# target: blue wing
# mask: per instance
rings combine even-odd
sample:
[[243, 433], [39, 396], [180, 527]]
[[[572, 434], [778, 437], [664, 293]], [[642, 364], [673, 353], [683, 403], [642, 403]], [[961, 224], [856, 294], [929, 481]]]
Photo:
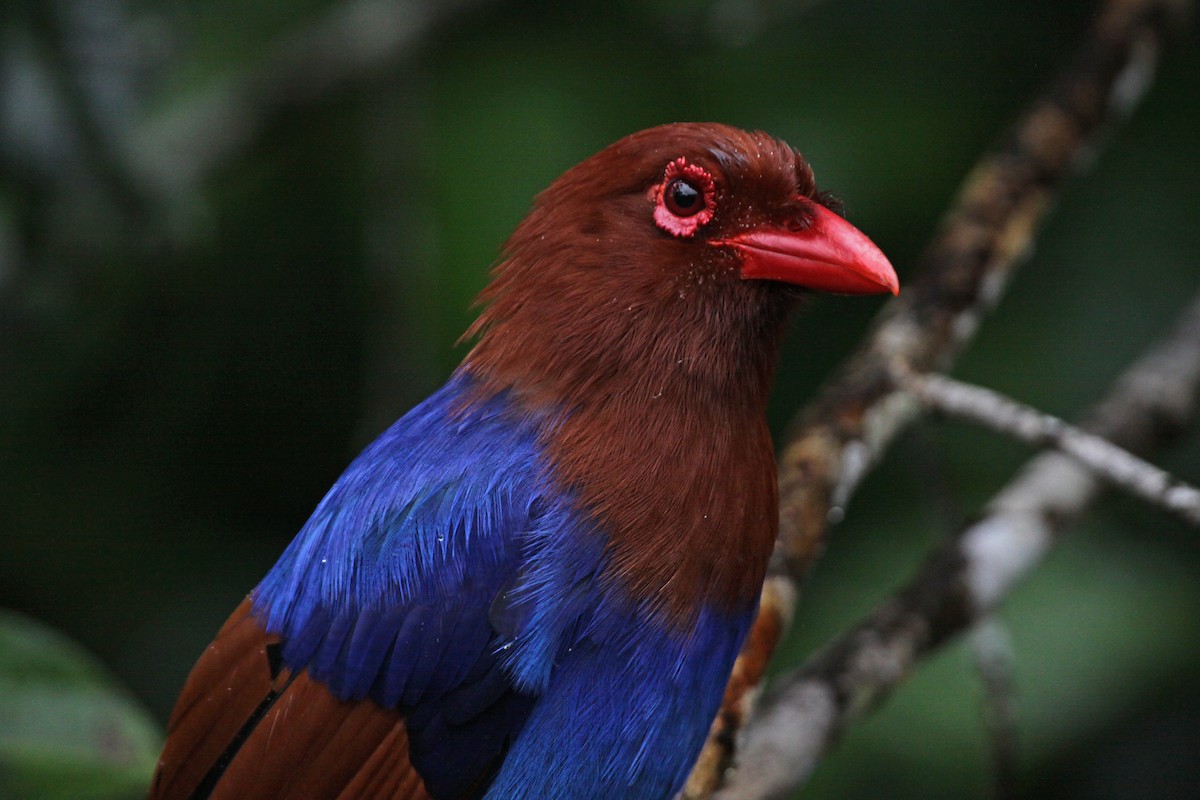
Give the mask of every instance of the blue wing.
[[473, 398], [470, 378], [461, 373], [397, 422], [353, 461], [252, 596], [256, 615], [284, 642], [283, 661], [294, 670], [305, 668], [341, 699], [370, 699], [404, 713], [413, 762], [433, 796], [463, 796], [496, 771], [588, 605], [587, 589], [601, 559], [602, 539], [583, 525], [548, 480], [537, 437], [545, 418], [520, 409], [503, 395], [480, 401]]

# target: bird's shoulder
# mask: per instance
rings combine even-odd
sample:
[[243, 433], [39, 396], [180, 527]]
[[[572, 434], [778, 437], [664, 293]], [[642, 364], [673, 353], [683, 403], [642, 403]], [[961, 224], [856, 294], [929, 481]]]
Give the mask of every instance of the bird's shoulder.
[[546, 416], [523, 408], [504, 393], [484, 395], [462, 371], [394, 424], [361, 453], [336, 482], [272, 570], [251, 595], [253, 613], [269, 634], [278, 637], [284, 666], [305, 673], [342, 700], [369, 700], [403, 714], [413, 762], [429, 787], [453, 797], [490, 770], [521, 727], [557, 659], [580, 629], [579, 618], [591, 605], [592, 582], [602, 547], [566, 494], [549, 483], [540, 441]]
[[540, 461], [537, 417], [515, 412], [506, 396], [474, 397], [471, 378], [458, 373], [439, 390], [402, 417], [359, 454], [329, 490], [256, 592], [256, 607], [269, 609], [269, 625], [288, 627], [289, 620], [303, 613], [303, 604], [367, 606], [378, 603], [431, 601], [466, 590], [464, 570], [470, 565], [476, 577], [480, 567], [503, 566], [514, 534], [526, 527], [538, 511]]

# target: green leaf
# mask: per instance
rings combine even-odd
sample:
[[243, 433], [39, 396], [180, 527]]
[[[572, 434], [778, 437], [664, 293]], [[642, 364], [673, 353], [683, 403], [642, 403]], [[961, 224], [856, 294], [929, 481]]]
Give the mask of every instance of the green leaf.
[[100, 663], [77, 643], [27, 617], [10, 611], [0, 611], [0, 796], [46, 800], [110, 800], [144, 797], [162, 742], [162, 735], [157, 725]]

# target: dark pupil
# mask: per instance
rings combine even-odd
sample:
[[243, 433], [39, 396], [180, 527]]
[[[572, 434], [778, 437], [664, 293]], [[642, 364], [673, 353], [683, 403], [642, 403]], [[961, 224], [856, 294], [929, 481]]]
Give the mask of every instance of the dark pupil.
[[699, 202], [699, 193], [693, 186], [686, 182], [681, 180], [676, 180], [673, 185], [671, 194], [671, 198], [676, 206], [683, 211], [690, 210]]

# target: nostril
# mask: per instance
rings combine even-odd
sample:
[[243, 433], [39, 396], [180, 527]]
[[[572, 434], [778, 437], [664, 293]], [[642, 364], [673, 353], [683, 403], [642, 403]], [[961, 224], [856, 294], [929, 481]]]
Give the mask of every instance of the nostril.
[[791, 232], [801, 232], [810, 228], [815, 217], [815, 212], [812, 201], [802, 197], [797, 197], [786, 203], [782, 227]]
[[791, 232], [800, 232], [809, 228], [812, 221], [810, 214], [798, 210], [796, 214], [790, 216], [784, 223], [784, 228]]

